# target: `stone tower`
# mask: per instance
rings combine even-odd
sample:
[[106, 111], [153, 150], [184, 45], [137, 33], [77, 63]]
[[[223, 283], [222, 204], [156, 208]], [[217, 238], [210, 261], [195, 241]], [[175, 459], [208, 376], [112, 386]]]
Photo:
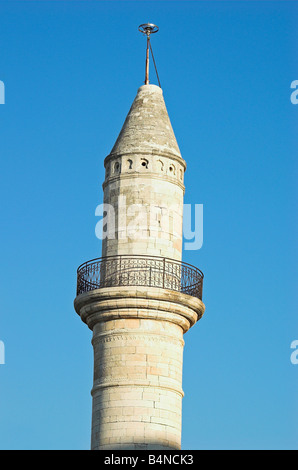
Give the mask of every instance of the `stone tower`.
[[103, 184], [105, 209], [111, 207], [108, 220], [110, 231], [102, 243], [102, 257], [85, 263], [78, 268], [77, 296], [75, 300], [75, 310], [93, 332], [92, 342], [94, 350], [94, 381], [92, 391], [92, 427], [91, 448], [100, 450], [149, 449], [181, 449], [181, 435], [183, 336], [202, 316], [205, 308], [202, 302], [202, 286], [203, 276], [200, 270], [182, 262], [182, 228], [185, 162], [181, 156], [167, 112], [161, 88], [154, 85], [146, 84], [140, 87], [112, 151], [105, 159], [106, 176]]

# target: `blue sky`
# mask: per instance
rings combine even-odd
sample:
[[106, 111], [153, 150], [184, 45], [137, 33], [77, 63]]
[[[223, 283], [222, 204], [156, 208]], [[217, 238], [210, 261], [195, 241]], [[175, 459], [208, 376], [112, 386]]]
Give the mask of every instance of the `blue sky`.
[[291, 82], [298, 79], [297, 48], [298, 3], [290, 1], [182, 1], [121, 2], [87, 1], [0, 1], [0, 79], [5, 83], [6, 103], [0, 106], [1, 210], [1, 295], [0, 340], [5, 343], [6, 364], [0, 366], [0, 449], [88, 449], [90, 445], [92, 362], [91, 333], [73, 310], [78, 265], [101, 254], [100, 242], [95, 235], [95, 207], [102, 202], [103, 160], [112, 148], [138, 88], [144, 81], [145, 40], [137, 30], [138, 24], [149, 21], [160, 26], [160, 32], [151, 39], [167, 107], [182, 154], [187, 163], [185, 203], [204, 204], [204, 245], [199, 251], [185, 251], [183, 260], [199, 267], [205, 273], [204, 300], [207, 309], [204, 318], [186, 334], [183, 380], [183, 449], [297, 449], [298, 367], [290, 363], [290, 343], [298, 339], [296, 246], [297, 226], [297, 139], [298, 107], [290, 103]]

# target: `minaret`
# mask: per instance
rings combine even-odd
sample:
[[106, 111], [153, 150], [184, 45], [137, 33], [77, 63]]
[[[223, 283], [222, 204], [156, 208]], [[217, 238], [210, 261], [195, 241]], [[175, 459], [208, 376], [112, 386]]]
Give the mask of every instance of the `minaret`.
[[[91, 450], [152, 449], [181, 449], [181, 437], [183, 336], [202, 316], [205, 308], [202, 302], [202, 288], [203, 276], [200, 270], [182, 262], [182, 228], [185, 162], [181, 156], [166, 108], [161, 87], [149, 84], [149, 57], [147, 53], [145, 85], [140, 87], [117, 140], [109, 155], [105, 159], [104, 204], [112, 208], [109, 217], [110, 231], [102, 243], [102, 257], [85, 263], [78, 268], [77, 296], [75, 300], [75, 310], [93, 332], [92, 342], [94, 350], [94, 370]], [[150, 33], [155, 25], [141, 25], [147, 37], [147, 52], [150, 45]]]

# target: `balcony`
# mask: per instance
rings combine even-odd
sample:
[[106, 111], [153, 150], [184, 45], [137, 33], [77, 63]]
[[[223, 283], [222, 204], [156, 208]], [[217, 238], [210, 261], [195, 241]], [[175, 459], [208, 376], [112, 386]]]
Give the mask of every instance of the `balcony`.
[[112, 287], [132, 286], [155, 287], [177, 291], [197, 298], [202, 300], [203, 279], [204, 275], [199, 269], [189, 264], [170, 259], [155, 256], [137, 255], [119, 255], [94, 259], [86, 262], [79, 266], [77, 273], [77, 295], [97, 289]]

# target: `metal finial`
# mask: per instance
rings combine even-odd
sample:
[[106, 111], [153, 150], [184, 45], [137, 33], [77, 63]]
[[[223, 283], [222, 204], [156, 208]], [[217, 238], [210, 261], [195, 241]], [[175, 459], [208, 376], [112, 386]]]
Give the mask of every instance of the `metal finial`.
[[146, 23], [148, 24], [141, 24], [138, 29], [141, 33], [147, 36], [147, 42], [146, 57], [145, 78], [145, 85], [149, 84], [149, 53], [150, 39], [150, 35], [158, 32], [159, 30], [158, 26], [155, 25], [150, 23]]
[[159, 30], [158, 26], [155, 25], [150, 23], [146, 23], [148, 24], [141, 24], [138, 29], [139, 29], [139, 31], [148, 36], [149, 35], [158, 32]]

